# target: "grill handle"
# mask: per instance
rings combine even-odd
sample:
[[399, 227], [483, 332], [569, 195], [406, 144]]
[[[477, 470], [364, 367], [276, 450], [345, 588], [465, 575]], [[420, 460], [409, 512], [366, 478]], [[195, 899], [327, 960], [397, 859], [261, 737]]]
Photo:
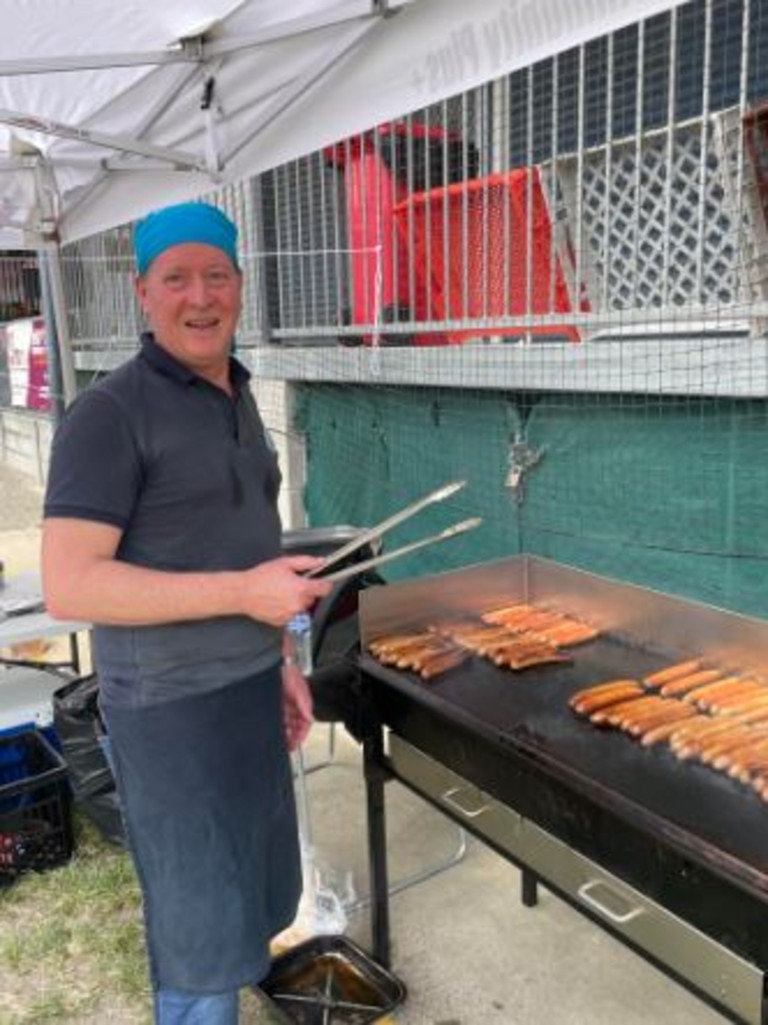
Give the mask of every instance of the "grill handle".
[[[630, 906], [626, 896], [618, 891], [613, 889], [602, 879], [592, 879], [583, 884], [577, 891], [578, 896], [598, 913], [617, 925], [625, 925], [643, 913], [643, 907]], [[622, 913], [614, 910], [606, 904], [592, 892], [600, 886], [616, 899], [628, 905], [628, 910]]]
[[[465, 787], [457, 786], [449, 789], [442, 794], [441, 800], [459, 813], [467, 819], [472, 819], [476, 818], [485, 812], [490, 807], [490, 803], [485, 799], [481, 792]], [[462, 803], [459, 796], [463, 791], [467, 791], [467, 797], [477, 792], [482, 802], [479, 806], [471, 808]]]

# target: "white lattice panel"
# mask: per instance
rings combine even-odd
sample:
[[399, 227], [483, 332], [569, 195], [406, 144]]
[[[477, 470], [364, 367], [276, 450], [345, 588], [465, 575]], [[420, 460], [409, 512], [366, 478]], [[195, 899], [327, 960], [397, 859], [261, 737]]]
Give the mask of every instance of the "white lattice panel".
[[[718, 308], [738, 302], [742, 286], [743, 263], [739, 256], [735, 214], [723, 182], [724, 167], [711, 131], [704, 133], [700, 124], [676, 127], [671, 148], [666, 131], [612, 144], [610, 151], [601, 149], [585, 152], [580, 169], [576, 158], [564, 158], [558, 166], [574, 238], [581, 241], [581, 260], [594, 311], [615, 311], [704, 305]], [[706, 160], [702, 162], [702, 141], [706, 146]]]
[[[738, 230], [738, 254], [740, 271], [741, 299], [746, 303], [768, 297], [768, 232], [766, 228], [766, 214], [760, 198], [755, 166], [749, 149], [745, 144], [744, 119], [738, 107], [723, 112], [714, 119], [715, 132], [714, 141], [720, 155], [726, 203]], [[763, 330], [765, 326], [763, 319], [755, 319], [753, 329]]]

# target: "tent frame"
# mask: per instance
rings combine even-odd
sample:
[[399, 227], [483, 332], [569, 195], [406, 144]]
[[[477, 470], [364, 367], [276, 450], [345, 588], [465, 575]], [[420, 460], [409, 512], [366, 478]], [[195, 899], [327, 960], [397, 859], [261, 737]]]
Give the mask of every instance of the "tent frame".
[[[40, 74], [135, 67], [183, 66], [185, 71], [160, 92], [152, 108], [146, 112], [132, 137], [102, 132], [0, 107], [0, 124], [118, 152], [122, 158], [50, 162], [39, 151], [14, 154], [2, 161], [0, 171], [29, 170], [34, 176], [38, 223], [26, 232], [31, 246], [39, 250], [51, 307], [48, 312], [56, 340], [64, 403], [68, 406], [77, 394], [74, 358], [68, 327], [61, 261], [61, 241], [56, 226], [59, 205], [54, 172], [57, 166], [88, 166], [98, 172], [71, 208], [80, 207], [101, 185], [108, 174], [122, 169], [152, 172], [160, 168], [186, 172], [196, 171], [206, 175], [215, 186], [225, 165], [317, 84], [341, 58], [358, 46], [383, 17], [397, 12], [389, 9], [389, 0], [372, 0], [366, 14], [353, 16], [332, 10], [286, 21], [265, 31], [228, 42], [217, 42], [215, 22], [196, 35], [183, 38], [170, 50], [0, 61], [0, 76]], [[223, 154], [216, 138], [216, 75], [227, 56], [333, 26], [344, 29], [308, 72], [269, 89], [278, 93], [247, 131]], [[201, 108], [206, 124], [206, 160], [186, 151], [146, 143], [135, 137], [150, 129], [166, 111], [182, 85], [202, 72]]]

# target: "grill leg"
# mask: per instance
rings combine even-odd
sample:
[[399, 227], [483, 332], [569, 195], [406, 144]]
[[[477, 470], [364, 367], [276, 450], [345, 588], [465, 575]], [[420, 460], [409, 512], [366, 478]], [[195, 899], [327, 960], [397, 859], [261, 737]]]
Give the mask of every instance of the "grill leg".
[[72, 668], [76, 675], [80, 675], [81, 667], [79, 643], [77, 634], [70, 634], [69, 637], [70, 661]]
[[388, 876], [386, 842], [385, 783], [388, 776], [381, 762], [383, 751], [383, 735], [380, 727], [365, 739], [363, 746], [367, 806], [367, 814], [373, 955], [383, 967], [389, 968], [391, 959], [388, 891]]
[[522, 902], [525, 907], [533, 907], [537, 905], [538, 901], [538, 888], [536, 875], [529, 869], [523, 868], [521, 872], [521, 898]]

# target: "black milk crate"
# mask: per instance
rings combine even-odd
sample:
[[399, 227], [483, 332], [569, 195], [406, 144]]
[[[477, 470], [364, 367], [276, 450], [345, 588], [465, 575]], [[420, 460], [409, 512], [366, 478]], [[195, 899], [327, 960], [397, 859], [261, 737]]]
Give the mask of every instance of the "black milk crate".
[[40, 731], [32, 727], [0, 733], [0, 886], [10, 885], [22, 872], [46, 870], [65, 863], [71, 856], [73, 848], [71, 801], [67, 767], [62, 757]]

